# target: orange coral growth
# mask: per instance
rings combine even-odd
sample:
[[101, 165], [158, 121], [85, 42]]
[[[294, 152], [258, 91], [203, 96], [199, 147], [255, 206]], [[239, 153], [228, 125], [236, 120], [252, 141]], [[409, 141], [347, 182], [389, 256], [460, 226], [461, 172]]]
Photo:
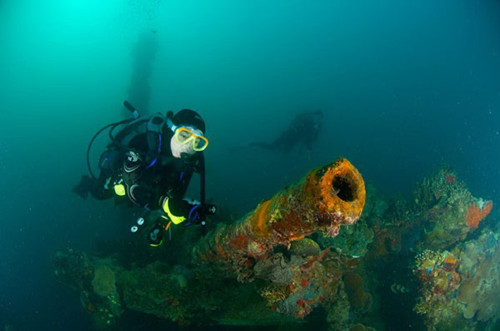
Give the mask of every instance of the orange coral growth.
[[454, 265], [458, 263], [458, 260], [452, 257], [449, 257], [449, 256], [445, 258], [444, 262], [445, 264]]
[[[366, 193], [363, 178], [354, 166], [347, 159], [339, 159], [333, 165], [329, 167], [321, 177], [319, 182], [320, 190], [320, 194], [317, 199], [325, 209], [324, 211], [332, 211], [341, 212], [342, 216], [353, 217], [353, 221], [357, 220], [361, 214], [364, 206]], [[317, 173], [313, 173], [310, 177], [317, 176]], [[316, 181], [311, 180], [312, 184]], [[318, 171], [324, 171], [324, 168]]]
[[258, 232], [262, 235], [265, 234], [265, 225], [266, 219], [265, 215], [266, 215], [267, 208], [271, 202], [271, 200], [267, 200], [261, 204], [256, 212], [256, 222], [255, 227]]
[[238, 234], [236, 237], [231, 240], [231, 244], [237, 248], [238, 249], [243, 249], [247, 247], [248, 243], [248, 238], [245, 236], [241, 234]]
[[290, 242], [303, 239], [306, 235], [302, 234], [304, 235], [293, 236], [289, 238], [289, 240]]
[[485, 203], [483, 207], [476, 206], [475, 201], [467, 210], [466, 219], [468, 227], [473, 228], [477, 228], [479, 224], [490, 212], [492, 208], [492, 202]]

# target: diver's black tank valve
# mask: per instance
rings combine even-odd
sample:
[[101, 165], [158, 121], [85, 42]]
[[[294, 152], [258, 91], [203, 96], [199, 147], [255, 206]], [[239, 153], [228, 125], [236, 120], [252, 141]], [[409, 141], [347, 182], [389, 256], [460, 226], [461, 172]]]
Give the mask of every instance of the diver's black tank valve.
[[136, 119], [140, 116], [138, 111], [137, 110], [131, 103], [126, 100], [123, 103], [123, 104], [133, 115]]

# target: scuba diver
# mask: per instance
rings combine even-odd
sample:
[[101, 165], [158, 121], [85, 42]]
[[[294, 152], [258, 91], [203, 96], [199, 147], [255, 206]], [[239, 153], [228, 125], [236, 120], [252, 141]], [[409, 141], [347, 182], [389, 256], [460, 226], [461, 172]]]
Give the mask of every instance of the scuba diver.
[[[91, 176], [82, 176], [80, 183], [73, 188], [73, 192], [86, 199], [89, 194], [99, 200], [115, 197], [119, 201], [127, 201], [131, 204], [144, 208], [146, 212], [130, 230], [135, 233], [143, 228], [147, 228], [147, 240], [151, 246], [160, 246], [163, 241], [163, 233], [170, 228], [171, 224], [198, 224], [205, 225], [205, 216], [216, 212], [216, 206], [205, 204], [205, 168], [203, 151], [208, 147], [208, 141], [205, 135], [205, 122], [197, 112], [189, 109], [182, 109], [174, 115], [171, 110], [165, 115], [158, 113], [146, 119], [140, 118], [139, 113], [129, 102], [125, 101], [124, 106], [134, 114], [134, 118], [110, 124], [98, 131], [90, 141], [87, 151], [87, 165]], [[100, 174], [97, 178], [92, 171], [89, 159], [92, 143], [99, 134], [108, 128], [111, 141], [107, 146], [107, 150], [101, 155], [99, 163]], [[194, 171], [200, 174], [200, 202], [183, 199]], [[113, 131], [119, 127], [123, 127], [115, 135]]]
[[269, 150], [275, 150], [287, 153], [291, 151], [296, 146], [303, 145], [308, 151], [312, 150], [313, 145], [316, 141], [321, 128], [323, 117], [323, 113], [320, 109], [316, 111], [303, 113], [296, 116], [292, 121], [286, 130], [281, 133], [273, 142], [253, 142], [248, 145], [250, 147], [257, 147]]

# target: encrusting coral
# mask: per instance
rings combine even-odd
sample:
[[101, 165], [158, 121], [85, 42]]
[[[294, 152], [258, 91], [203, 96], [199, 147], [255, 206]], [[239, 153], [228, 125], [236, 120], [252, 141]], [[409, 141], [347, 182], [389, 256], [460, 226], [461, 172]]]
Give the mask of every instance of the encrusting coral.
[[464, 304], [464, 309], [463, 314], [465, 318], [470, 319], [475, 317], [479, 321], [486, 321], [491, 319], [500, 317], [500, 250], [498, 244], [498, 235], [495, 250], [493, 254], [479, 263], [473, 276], [464, 280], [460, 286], [457, 297], [460, 302]]

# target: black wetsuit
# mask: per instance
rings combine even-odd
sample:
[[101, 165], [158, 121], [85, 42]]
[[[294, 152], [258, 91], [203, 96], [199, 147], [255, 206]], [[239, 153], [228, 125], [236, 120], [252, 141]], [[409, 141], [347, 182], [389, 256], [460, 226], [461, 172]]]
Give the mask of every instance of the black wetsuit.
[[[140, 133], [133, 137], [126, 146], [118, 146], [111, 144], [101, 157], [99, 165], [101, 172], [99, 178], [95, 181], [90, 193], [97, 199], [107, 199], [115, 196], [119, 199], [127, 198], [132, 203], [152, 210], [161, 208], [162, 198], [182, 199], [186, 192], [193, 173], [201, 171], [203, 154], [199, 153], [189, 158], [174, 158], [170, 146], [172, 134], [168, 127], [162, 135], [159, 152], [153, 152], [148, 144], [147, 133]], [[127, 196], [117, 196], [114, 189], [116, 184], [123, 184]]]

